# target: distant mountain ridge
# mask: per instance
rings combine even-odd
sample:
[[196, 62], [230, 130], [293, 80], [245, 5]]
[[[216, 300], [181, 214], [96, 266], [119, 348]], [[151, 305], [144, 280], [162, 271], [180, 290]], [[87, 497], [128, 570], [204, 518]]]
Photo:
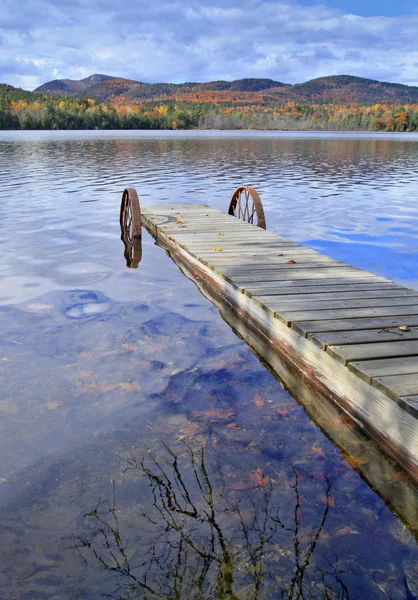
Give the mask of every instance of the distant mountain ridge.
[[93, 86], [97, 84], [113, 78], [112, 76], [98, 74], [94, 74], [90, 76], [80, 80], [62, 79], [50, 81], [36, 88], [35, 92], [55, 94], [66, 95], [79, 95], [81, 94]]
[[161, 83], [153, 84], [101, 74], [95, 74], [81, 80], [62, 79], [48, 82], [34, 90], [37, 93], [78, 97], [87, 97], [102, 102], [134, 103], [150, 100], [166, 100], [172, 98], [176, 100], [205, 101], [205, 97], [209, 94], [209, 101], [224, 101], [230, 96], [236, 95], [246, 97], [253, 93], [268, 101], [289, 101], [357, 103], [418, 103], [418, 87], [369, 79], [347, 75], [342, 75], [323, 77], [292, 85], [266, 78], [246, 78], [232, 81], [192, 82], [178, 84], [170, 83]]

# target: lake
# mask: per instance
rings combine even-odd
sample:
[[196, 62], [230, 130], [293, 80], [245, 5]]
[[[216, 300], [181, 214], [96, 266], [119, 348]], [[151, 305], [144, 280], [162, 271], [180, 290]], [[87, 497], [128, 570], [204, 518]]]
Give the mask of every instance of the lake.
[[[136, 269], [128, 268], [119, 225], [119, 206], [123, 188], [136, 187], [142, 204], [206, 203], [226, 211], [234, 188], [245, 183], [255, 186], [263, 201], [268, 229], [339, 259], [418, 290], [418, 136], [413, 134], [363, 134], [234, 132], [39, 132], [0, 132], [0, 482], [1, 526], [0, 597], [10, 600], [116, 598], [230, 600], [293, 598], [416, 598], [418, 594], [418, 548], [410, 526], [361, 475], [370, 443], [359, 433], [356, 459], [333, 444], [326, 429], [319, 427], [221, 318], [216, 310], [144, 230], [141, 261]], [[386, 482], [402, 494], [411, 484], [401, 471]]]

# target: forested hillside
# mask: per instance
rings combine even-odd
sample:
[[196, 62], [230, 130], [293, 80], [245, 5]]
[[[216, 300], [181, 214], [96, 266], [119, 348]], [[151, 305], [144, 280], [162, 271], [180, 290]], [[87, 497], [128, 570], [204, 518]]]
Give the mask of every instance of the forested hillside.
[[220, 81], [197, 84], [193, 83], [175, 84], [143, 84], [130, 80], [98, 75], [94, 75], [81, 81], [58, 80], [31, 92], [0, 83], [0, 129], [235, 129], [417, 131], [418, 127], [418, 88], [346, 76], [323, 78], [291, 86], [267, 79], [244, 79], [231, 82]]
[[96, 74], [82, 80], [56, 80], [45, 84], [34, 90], [37, 92], [77, 97], [86, 96], [94, 100], [126, 103], [144, 100], [167, 100], [167, 99], [192, 101], [257, 100], [271, 101], [288, 100], [324, 103], [395, 103], [400, 102], [413, 103], [418, 102], [418, 87], [385, 82], [346, 75], [324, 77], [293, 85], [287, 84], [269, 79], [258, 79], [250, 78], [231, 81], [216, 81], [201, 83], [192, 82], [179, 84], [167, 83], [150, 84], [106, 75]]

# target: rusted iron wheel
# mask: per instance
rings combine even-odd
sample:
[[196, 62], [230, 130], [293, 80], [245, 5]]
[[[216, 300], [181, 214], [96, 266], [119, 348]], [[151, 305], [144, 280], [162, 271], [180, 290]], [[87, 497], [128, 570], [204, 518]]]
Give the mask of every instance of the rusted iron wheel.
[[121, 202], [120, 217], [120, 222], [121, 228], [128, 233], [131, 240], [141, 237], [141, 216], [140, 205], [138, 195], [134, 188], [126, 188], [123, 193]]
[[137, 268], [142, 258], [142, 243], [141, 216], [140, 205], [138, 195], [134, 188], [128, 188], [123, 191], [120, 212], [121, 240], [124, 244], [125, 248], [124, 254], [128, 268]]
[[262, 203], [258, 194], [255, 189], [250, 186], [239, 186], [234, 192], [231, 199], [228, 211], [229, 214], [248, 222], [261, 228], [266, 229], [266, 222]]

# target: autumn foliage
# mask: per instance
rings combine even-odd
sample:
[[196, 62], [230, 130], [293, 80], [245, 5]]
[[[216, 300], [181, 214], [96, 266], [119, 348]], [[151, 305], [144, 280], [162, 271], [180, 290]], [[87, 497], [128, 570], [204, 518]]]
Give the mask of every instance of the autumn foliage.
[[[123, 91], [104, 102], [87, 98], [50, 95], [28, 92], [7, 86], [0, 86], [0, 129], [230, 129], [314, 130], [416, 131], [418, 127], [418, 104], [412, 103], [356, 103], [335, 101], [330, 102], [286, 99], [283, 87], [277, 96], [271, 96], [271, 90], [248, 91], [244, 89], [209, 89], [203, 85], [196, 91], [186, 84], [162, 90], [158, 85], [151, 97], [128, 98], [130, 88], [123, 87]], [[115, 88], [120, 80], [114, 79], [111, 83]]]

